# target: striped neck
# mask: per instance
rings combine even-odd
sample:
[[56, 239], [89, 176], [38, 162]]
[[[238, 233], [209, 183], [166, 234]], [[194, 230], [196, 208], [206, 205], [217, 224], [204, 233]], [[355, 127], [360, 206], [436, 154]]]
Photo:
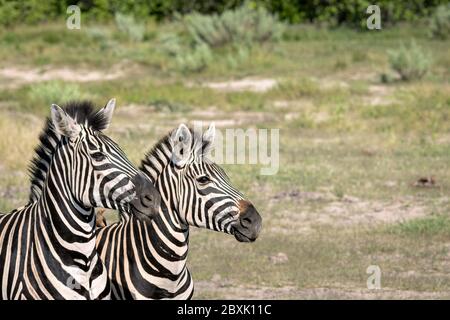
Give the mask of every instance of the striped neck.
[[186, 233], [188, 230], [188, 225], [184, 222], [180, 220], [180, 216], [178, 210], [178, 196], [174, 191], [176, 188], [180, 178], [174, 169], [171, 165], [172, 148], [167, 139], [160, 141], [152, 152], [148, 154], [142, 162], [140, 168], [150, 179], [161, 195], [161, 204], [162, 208], [160, 214], [162, 214], [166, 220], [169, 219], [172, 232], [181, 233]]
[[170, 144], [167, 140], [163, 140], [142, 162], [141, 166], [141, 170], [149, 176], [155, 186], [161, 194], [161, 204], [160, 213], [149, 223], [141, 222], [136, 219], [136, 223], [142, 227], [146, 234], [153, 238], [143, 242], [149, 244], [144, 246], [147, 250], [149, 256], [153, 256], [152, 250], [160, 251], [161, 263], [157, 266], [159, 273], [172, 283], [170, 291], [176, 296], [180, 294], [191, 294], [192, 292], [187, 292], [186, 284], [193, 291], [191, 277], [186, 266], [189, 240], [189, 225], [180, 220], [180, 216], [177, 210], [178, 206], [178, 200], [174, 194], [175, 187], [179, 180], [171, 166], [170, 160], [172, 152]]
[[[95, 245], [95, 212], [93, 208], [84, 208], [78, 200], [74, 198], [71, 188], [67, 182], [72, 180], [72, 172], [70, 160], [66, 159], [67, 163], [63, 163], [55, 159], [60, 159], [61, 148], [58, 148], [52, 161], [39, 199], [32, 205], [35, 209], [37, 223], [35, 227], [36, 247], [37, 252], [44, 251], [44, 256], [53, 257], [58, 263], [48, 264], [48, 268], [55, 268], [55, 265], [59, 265], [60, 270], [56, 273], [60, 275], [60, 281], [68, 287], [65, 291], [71, 298], [83, 297], [89, 299], [94, 298], [99, 294], [91, 281], [93, 277], [98, 277], [98, 274], [104, 272]], [[105, 289], [105, 284], [101, 284], [101, 290]], [[42, 259], [42, 255], [37, 255], [37, 259]], [[46, 264], [42, 260], [41, 265]], [[46, 255], [45, 251], [50, 251]]]

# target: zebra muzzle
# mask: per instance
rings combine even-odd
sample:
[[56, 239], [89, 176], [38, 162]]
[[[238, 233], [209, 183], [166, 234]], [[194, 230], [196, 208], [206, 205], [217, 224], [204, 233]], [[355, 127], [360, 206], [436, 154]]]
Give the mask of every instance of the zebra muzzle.
[[142, 173], [138, 173], [135, 177], [133, 177], [132, 181], [135, 186], [136, 193], [136, 197], [130, 202], [131, 212], [133, 214], [139, 219], [148, 221], [150, 219], [154, 218], [159, 212], [161, 201], [161, 197], [158, 191], [151, 182], [149, 178]]
[[241, 212], [240, 210], [238, 221], [234, 222], [231, 228], [231, 231], [235, 238], [240, 242], [251, 242], [255, 241], [258, 237], [262, 226], [262, 219], [255, 207], [250, 203], [246, 201], [242, 201], [240, 204]]

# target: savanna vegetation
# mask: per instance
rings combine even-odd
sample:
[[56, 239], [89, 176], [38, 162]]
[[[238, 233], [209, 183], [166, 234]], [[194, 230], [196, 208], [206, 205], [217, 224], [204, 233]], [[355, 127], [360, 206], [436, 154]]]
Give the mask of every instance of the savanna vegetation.
[[[31, 18], [16, 1], [0, 1], [0, 19], [5, 26], [0, 32], [0, 211], [6, 212], [26, 203], [29, 183], [26, 170], [50, 104], [84, 97], [102, 105], [111, 97], [116, 97], [119, 106], [109, 132], [136, 164], [162, 135], [182, 122], [215, 121], [217, 128], [280, 128], [280, 165], [278, 173], [272, 176], [259, 175], [259, 165], [224, 165], [232, 180], [254, 203], [263, 217], [263, 230], [259, 239], [251, 245], [237, 243], [232, 237], [204, 230], [192, 229], [190, 265], [197, 288], [194, 298], [450, 298], [450, 63], [448, 31], [448, 6], [437, 7], [442, 1], [413, 1], [409, 11], [397, 11], [397, 2], [379, 1], [386, 22], [381, 30], [365, 30], [365, 0], [350, 9], [345, 1], [332, 1], [337, 11], [307, 2], [299, 8], [296, 1], [263, 1], [264, 6], [236, 1], [217, 1], [218, 9], [203, 7], [184, 7], [181, 1], [156, 1], [133, 6], [111, 1], [114, 5], [102, 10], [105, 1], [94, 1], [86, 14], [81, 14], [81, 29], [68, 30], [65, 23], [65, 9], [70, 2], [48, 2], [50, 16]], [[368, 290], [366, 269], [371, 265], [378, 265], [382, 271], [381, 290]], [[27, 18], [19, 24], [13, 14]], [[23, 0], [33, 8], [39, 2]], [[116, 219], [115, 213], [109, 212], [109, 221]], [[336, 12], [348, 12], [343, 20]]]

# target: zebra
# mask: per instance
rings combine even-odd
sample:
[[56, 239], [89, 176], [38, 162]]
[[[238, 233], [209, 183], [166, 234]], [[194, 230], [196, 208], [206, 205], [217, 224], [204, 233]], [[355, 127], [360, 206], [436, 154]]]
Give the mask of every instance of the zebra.
[[[158, 215], [150, 222], [132, 216], [125, 210], [120, 210], [121, 221], [97, 230], [97, 248], [107, 268], [112, 287], [112, 299], [188, 299], [192, 297], [194, 288], [190, 273], [186, 265], [189, 237], [189, 225], [232, 234], [239, 242], [252, 242], [259, 236], [262, 219], [252, 204], [244, 199], [243, 195], [233, 187], [223, 169], [209, 160], [207, 156], [213, 144], [215, 133], [214, 124], [202, 135], [182, 125], [177, 129], [162, 138], [142, 160], [140, 168], [153, 182], [161, 194], [161, 204]], [[189, 203], [182, 202], [194, 196]], [[196, 192], [192, 192], [188, 187], [194, 188]]]
[[40, 144], [35, 150], [35, 155], [30, 166], [31, 190], [28, 204], [7, 214], [0, 214], [0, 299], [110, 299], [110, 286], [105, 267], [96, 251], [95, 220], [94, 206], [121, 210], [150, 217], [156, 209], [138, 198], [143, 194], [147, 198], [152, 195], [148, 178], [132, 165], [123, 152], [115, 142], [101, 132], [109, 127], [115, 106], [115, 99], [111, 99], [105, 107], [95, 112], [92, 103], [87, 101], [69, 103], [63, 108], [53, 104], [51, 108], [51, 114], [39, 138]]
[[228, 177], [222, 168], [208, 158], [208, 154], [214, 144], [215, 128], [213, 124], [202, 134], [182, 125], [161, 139], [141, 162], [140, 169], [149, 176], [161, 195], [160, 213], [149, 222], [140, 220], [121, 211], [121, 221], [97, 230], [97, 249], [102, 260], [105, 264], [111, 281], [113, 299], [190, 299], [194, 291], [193, 281], [186, 264], [188, 249], [190, 226], [208, 229], [231, 234], [240, 242], [252, 242], [259, 236], [263, 220], [253, 205], [237, 190], [232, 186]]

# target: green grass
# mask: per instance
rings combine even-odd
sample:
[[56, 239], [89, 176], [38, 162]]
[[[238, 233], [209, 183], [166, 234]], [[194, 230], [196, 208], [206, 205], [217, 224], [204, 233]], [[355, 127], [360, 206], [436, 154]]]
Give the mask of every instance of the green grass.
[[[137, 165], [144, 154], [162, 135], [182, 122], [191, 124], [193, 120], [215, 121], [220, 129], [228, 127], [280, 128], [280, 169], [276, 176], [259, 176], [260, 166], [240, 165], [223, 165], [233, 182], [257, 207], [264, 219], [262, 237], [250, 245], [237, 243], [232, 237], [204, 230], [192, 230], [189, 264], [195, 280], [208, 281], [217, 273], [235, 286], [321, 288], [364, 290], [367, 277], [366, 268], [373, 263], [382, 269], [382, 287], [395, 290], [442, 292], [449, 289], [448, 263], [450, 192], [450, 71], [449, 42], [430, 39], [422, 27], [403, 25], [385, 28], [380, 32], [357, 32], [343, 28], [331, 30], [302, 26], [291, 26], [281, 42], [254, 47], [247, 58], [230, 63], [230, 49], [224, 48], [215, 51], [215, 60], [206, 70], [191, 73], [181, 72], [172, 57], [160, 49], [162, 35], [182, 31], [177, 23], [147, 24], [143, 41], [131, 41], [112, 23], [104, 25], [84, 25], [80, 31], [71, 31], [58, 24], [23, 26], [0, 31], [0, 67], [63, 69], [97, 71], [103, 74], [120, 71], [121, 77], [111, 80], [83, 82], [57, 80], [27, 83], [0, 78], [0, 211], [8, 211], [26, 202], [28, 189], [26, 169], [44, 117], [49, 114], [50, 104], [76, 97], [89, 98], [100, 106], [113, 97], [117, 98], [118, 106], [109, 133]], [[399, 41], [412, 39], [432, 53], [434, 62], [429, 71], [420, 81], [400, 82], [390, 73], [387, 51], [397, 48]], [[202, 85], [208, 82], [235, 80], [247, 77], [276, 79], [279, 85], [265, 92], [232, 92], [213, 90]], [[423, 176], [433, 176], [437, 182], [434, 188], [414, 187], [414, 181]], [[369, 220], [369, 213], [375, 215], [384, 209], [394, 218], [387, 223]], [[284, 252], [290, 258], [286, 264], [273, 264], [268, 257]], [[221, 297], [216, 291], [197, 291], [196, 298]], [[315, 193], [319, 198], [305, 198], [287, 195], [294, 192]], [[393, 79], [386, 84], [380, 80], [383, 72]], [[361, 215], [367, 218], [362, 224], [355, 223]], [[407, 215], [415, 210], [421, 214], [417, 217]], [[345, 201], [348, 196], [356, 198], [354, 203]]]
[[450, 218], [446, 215], [434, 215], [424, 218], [416, 219], [404, 222], [390, 228], [391, 233], [407, 236], [417, 236], [421, 237], [430, 236], [450, 236]]

